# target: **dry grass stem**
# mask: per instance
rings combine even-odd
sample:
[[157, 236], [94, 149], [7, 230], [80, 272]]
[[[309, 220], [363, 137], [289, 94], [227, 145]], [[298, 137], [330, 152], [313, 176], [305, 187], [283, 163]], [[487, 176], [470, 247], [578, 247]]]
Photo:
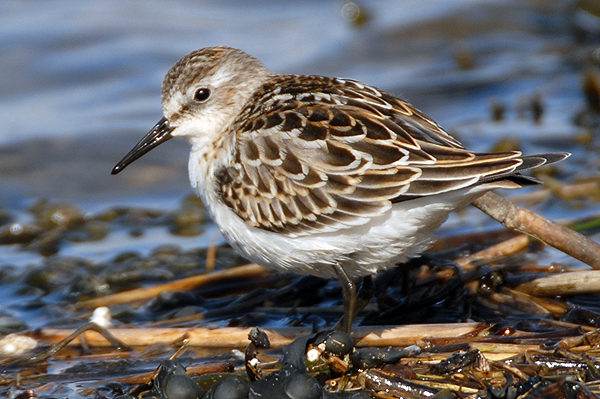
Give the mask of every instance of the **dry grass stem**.
[[455, 262], [465, 270], [470, 270], [476, 267], [514, 255], [526, 249], [529, 244], [529, 238], [524, 235], [520, 235], [489, 247], [485, 249], [455, 260]]
[[521, 284], [514, 289], [531, 295], [540, 296], [559, 296], [583, 294], [596, 293], [600, 293], [600, 270], [590, 270], [586, 271], [576, 271], [543, 277]]
[[[463, 270], [468, 271], [487, 264], [501, 260], [527, 249], [529, 242], [529, 238], [524, 235], [518, 235], [520, 236], [510, 238], [506, 240], [477, 252], [455, 259], [454, 262], [460, 266]], [[443, 279], [448, 279], [453, 278], [456, 274], [456, 270], [448, 268], [436, 272], [436, 277]]]
[[519, 207], [496, 194], [489, 192], [472, 203], [478, 208], [508, 228], [527, 234], [587, 264], [596, 269], [600, 269], [600, 245], [586, 237], [570, 229], [525, 209]]
[[161, 285], [131, 290], [88, 300], [77, 303], [73, 305], [73, 310], [93, 309], [97, 307], [151, 300], [162, 292], [167, 291], [181, 291], [190, 290], [205, 284], [223, 279], [241, 277], [249, 277], [260, 276], [268, 272], [264, 269], [256, 264], [250, 264], [231, 268], [189, 277], [178, 280]]
[[512, 296], [520, 298], [524, 300], [530, 301], [538, 306], [543, 309], [548, 313], [558, 318], [562, 316], [570, 307], [563, 302], [555, 300], [548, 299], [530, 295], [530, 293], [522, 291], [519, 291], [503, 287], [502, 292]]
[[[125, 345], [132, 346], [170, 345], [179, 341], [184, 334], [187, 344], [192, 347], [217, 348], [244, 348], [248, 343], [248, 334], [252, 328], [227, 327], [215, 329], [201, 327], [191, 328], [174, 327], [176, 328], [114, 328], [108, 329], [113, 336]], [[353, 336], [358, 339], [356, 346], [401, 346], [412, 345], [418, 340], [426, 339], [443, 340], [456, 339], [472, 333], [480, 328], [480, 323], [457, 323], [451, 324], [410, 325], [394, 327], [354, 327]], [[262, 329], [267, 333], [272, 347], [279, 347], [289, 344], [296, 338], [311, 333], [309, 328], [287, 328], [276, 330]], [[70, 335], [74, 331], [69, 329], [51, 329], [42, 329], [36, 333], [36, 338], [48, 344], [58, 343]], [[86, 334], [86, 341], [91, 346], [103, 347], [111, 344], [98, 334]], [[72, 344], [80, 343], [79, 339], [75, 339]]]
[[207, 272], [211, 272], [214, 271], [216, 265], [217, 245], [217, 236], [214, 236], [211, 241], [211, 243], [207, 249], [206, 252], [206, 265], [205, 267]]

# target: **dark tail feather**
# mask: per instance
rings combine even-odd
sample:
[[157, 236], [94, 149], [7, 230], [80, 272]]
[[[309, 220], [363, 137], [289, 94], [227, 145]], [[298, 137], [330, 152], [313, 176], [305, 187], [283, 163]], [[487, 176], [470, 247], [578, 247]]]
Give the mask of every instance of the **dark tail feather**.
[[567, 158], [572, 154], [564, 152], [566, 153], [555, 153], [541, 154], [522, 157], [523, 163], [519, 166], [513, 172], [500, 175], [491, 175], [479, 181], [482, 183], [501, 180], [508, 180], [523, 186], [536, 185], [542, 183], [533, 177], [520, 174], [519, 172], [549, 164], [555, 163]]
[[522, 157], [523, 163], [515, 170], [518, 171], [527, 170], [541, 166], [547, 164], [551, 164], [565, 159], [571, 155], [570, 153], [551, 153], [547, 154], [542, 154], [527, 156]]

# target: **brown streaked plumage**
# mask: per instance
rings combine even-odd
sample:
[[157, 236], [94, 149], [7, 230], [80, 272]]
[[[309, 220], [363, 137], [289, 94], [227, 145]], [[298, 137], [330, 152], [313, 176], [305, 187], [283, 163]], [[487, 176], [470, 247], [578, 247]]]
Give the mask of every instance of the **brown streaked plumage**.
[[470, 202], [493, 188], [514, 188], [537, 183], [534, 179], [521, 175], [521, 171], [564, 159], [565, 153], [525, 156], [519, 152], [475, 153], [466, 149], [436, 123], [406, 102], [370, 86], [351, 80], [313, 76], [278, 75], [269, 71], [257, 60], [239, 50], [223, 47], [200, 49], [181, 59], [166, 76], [162, 90], [164, 117], [113, 170], [115, 174], [151, 149], [174, 136], [185, 136], [192, 146], [189, 165], [190, 179], [225, 237], [239, 252], [263, 266], [340, 277], [344, 286], [345, 306], [344, 328], [349, 331], [354, 305], [352, 278], [375, 273], [417, 255], [431, 245], [433, 232], [453, 210]]
[[[405, 102], [355, 81], [311, 76], [276, 76], [256, 93], [230, 130], [236, 132], [235, 164], [220, 169], [216, 187], [223, 202], [251, 226], [294, 236], [311, 234], [323, 230], [332, 231], [363, 223], [387, 210], [393, 203], [446, 192], [514, 175], [518, 171], [547, 163], [547, 156], [528, 157], [524, 160], [519, 152], [476, 154], [465, 149], [434, 122]], [[525, 181], [522, 177], [516, 175], [513, 179]]]

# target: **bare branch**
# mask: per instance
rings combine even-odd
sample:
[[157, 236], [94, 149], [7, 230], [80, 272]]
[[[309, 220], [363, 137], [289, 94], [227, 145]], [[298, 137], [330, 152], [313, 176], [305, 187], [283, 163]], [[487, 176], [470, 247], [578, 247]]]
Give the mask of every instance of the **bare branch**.
[[489, 192], [473, 202], [472, 204], [508, 228], [524, 233], [545, 243], [583, 262], [596, 269], [600, 269], [600, 245], [583, 235], [523, 208], [518, 207], [509, 201], [494, 193]]

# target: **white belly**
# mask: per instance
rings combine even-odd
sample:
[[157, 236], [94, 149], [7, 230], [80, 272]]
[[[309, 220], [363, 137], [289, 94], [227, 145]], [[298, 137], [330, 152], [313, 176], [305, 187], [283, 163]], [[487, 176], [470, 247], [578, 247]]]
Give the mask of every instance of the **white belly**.
[[480, 186], [437, 196], [402, 202], [394, 205], [388, 212], [364, 225], [327, 233], [317, 233], [307, 236], [291, 237], [281, 233], [272, 232], [249, 226], [225, 205], [200, 193], [215, 222], [226, 239], [238, 252], [250, 260], [267, 268], [307, 273], [324, 277], [333, 277], [337, 275], [331, 265], [338, 263], [342, 265], [349, 276], [354, 278], [375, 273], [390, 268], [415, 256], [426, 250], [434, 240], [433, 236], [435, 229], [443, 223], [450, 212], [469, 203], [487, 190]]
[[473, 186], [439, 195], [426, 197], [394, 204], [387, 212], [363, 225], [350, 227], [331, 232], [294, 237], [253, 227], [246, 223], [227, 206], [222, 203], [215, 192], [205, 190], [206, 187], [214, 187], [214, 164], [199, 162], [201, 151], [192, 151], [189, 167], [190, 179], [225, 239], [242, 255], [251, 261], [267, 268], [306, 273], [324, 277], [333, 277], [337, 275], [331, 265], [340, 264], [351, 278], [373, 274], [392, 267], [420, 254], [428, 248], [434, 240], [434, 232], [446, 219], [450, 212], [469, 203], [479, 196], [493, 188], [495, 184]]

